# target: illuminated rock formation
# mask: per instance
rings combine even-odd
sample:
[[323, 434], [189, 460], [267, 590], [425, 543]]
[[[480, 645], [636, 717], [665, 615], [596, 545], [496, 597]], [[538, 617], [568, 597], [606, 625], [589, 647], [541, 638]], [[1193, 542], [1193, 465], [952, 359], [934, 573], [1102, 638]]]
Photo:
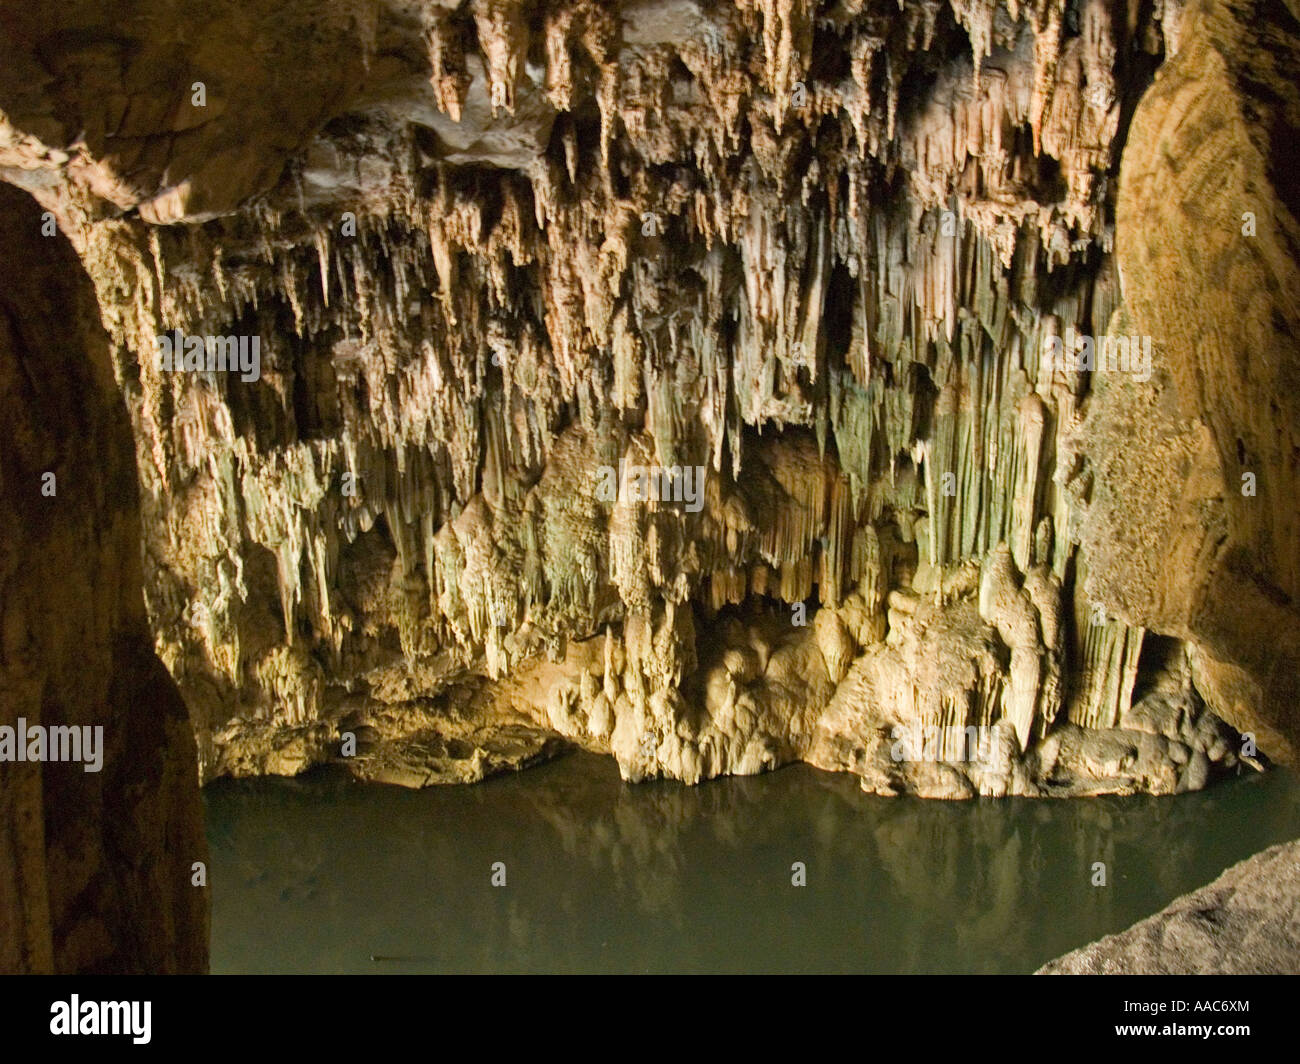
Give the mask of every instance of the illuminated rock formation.
[[[1116, 19], [1106, 3], [627, 0], [292, 3], [271, 20], [249, 5], [118, 2], [3, 11], [21, 59], [0, 73], [0, 172], [53, 212], [93, 278], [135, 431], [144, 516], [146, 597], [159, 654], [180, 685], [195, 726], [203, 776], [296, 771], [338, 758], [360, 776], [413, 784], [474, 779], [573, 743], [615, 756], [628, 779], [752, 773], [795, 759], [858, 773], [870, 790], [941, 795], [1166, 792], [1198, 787], [1252, 750], [1204, 702], [1283, 758], [1296, 731], [1264, 706], [1286, 661], [1247, 653], [1219, 595], [1181, 613], [1165, 600], [1191, 591], [1162, 553], [1182, 496], [1238, 509], [1242, 551], [1284, 574], [1256, 595], [1290, 624], [1292, 511], [1242, 508], [1225, 489], [1228, 432], [1294, 375], [1294, 347], [1230, 409], [1190, 387], [1158, 254], [1135, 234], [1165, 232], [1115, 210], [1125, 143], [1162, 209], [1175, 210], [1152, 140], [1136, 148], [1128, 125], [1159, 64], [1171, 71], [1138, 109], [1139, 129], [1155, 131], [1187, 54], [1208, 55], [1207, 28], [1170, 1]], [[156, 337], [176, 328], [191, 336], [259, 338], [260, 376], [160, 371]], [[702, 502], [608, 489], [607, 471], [698, 471]], [[979, 758], [941, 744], [937, 757], [896, 757], [898, 729], [977, 731]], [[1127, 484], [1166, 477], [1169, 465], [1194, 483], [1124, 499]], [[1270, 492], [1290, 484], [1285, 448], [1259, 466]], [[1295, 223], [1282, 194], [1266, 209], [1275, 241]], [[1253, 423], [1260, 435], [1297, 424], [1289, 406]], [[1226, 353], [1210, 365], [1231, 389], [1244, 370]], [[1140, 574], [1168, 579], [1170, 595], [1149, 599]], [[1148, 408], [1152, 434], [1118, 429]], [[1212, 540], [1221, 519], [1208, 515], [1193, 531]]]

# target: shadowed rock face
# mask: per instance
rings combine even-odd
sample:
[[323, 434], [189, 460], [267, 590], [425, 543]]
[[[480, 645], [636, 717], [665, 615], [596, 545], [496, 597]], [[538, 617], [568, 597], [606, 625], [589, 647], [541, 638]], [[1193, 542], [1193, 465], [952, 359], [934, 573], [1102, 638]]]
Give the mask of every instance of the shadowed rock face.
[[0, 194], [0, 419], [6, 435], [0, 453], [0, 507], [9, 517], [0, 545], [0, 726], [103, 728], [96, 772], [79, 762], [0, 762], [0, 972], [197, 972], [207, 970], [208, 905], [206, 888], [191, 886], [191, 863], [207, 860], [192, 735], [179, 692], [153, 649], [141, 592], [140, 531], [129, 421], [111, 373], [108, 340], [99, 324], [92, 287], [62, 235], [42, 236], [42, 213], [29, 196], [5, 186]]
[[[1279, 177], [1298, 38], [1289, 9], [1158, 4], [1116, 18], [1110, 4], [731, 1], [336, 3], [69, 3], [48, 15], [0, 2], [15, 61], [0, 70], [0, 172], [55, 214], [93, 281], [132, 423], [144, 521], [146, 603], [158, 653], [181, 688], [196, 732], [202, 776], [288, 772], [340, 756], [358, 776], [412, 784], [472, 780], [573, 743], [614, 756], [628, 779], [750, 773], [796, 758], [858, 774], [868, 790], [947, 796], [1186, 791], [1239, 766], [1244, 730], [1271, 756], [1292, 758], [1297, 726], [1276, 703], [1294, 684], [1294, 428], [1294, 216]], [[161, 334], [259, 346], [244, 374], [159, 362]], [[1242, 149], [1229, 183], [1207, 187], [1221, 125]], [[1256, 237], [1241, 231], [1235, 188], [1260, 202]], [[1270, 57], [1258, 86], [1238, 59], [1254, 42]], [[1243, 282], [1216, 298], [1220, 268], [1234, 262]], [[1185, 97], [1204, 67], [1216, 100]], [[1239, 495], [1241, 466], [1257, 467], [1258, 494]], [[1219, 213], [1200, 232], [1199, 194]]]

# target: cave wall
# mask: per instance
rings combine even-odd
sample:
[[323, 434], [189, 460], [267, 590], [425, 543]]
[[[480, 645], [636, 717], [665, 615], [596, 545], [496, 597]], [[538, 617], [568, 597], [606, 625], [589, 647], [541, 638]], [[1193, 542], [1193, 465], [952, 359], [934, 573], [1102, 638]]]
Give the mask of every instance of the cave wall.
[[102, 727], [97, 772], [75, 762], [0, 762], [0, 971], [8, 973], [201, 972], [207, 968], [208, 900], [206, 887], [192, 886], [192, 861], [207, 861], [194, 739], [179, 690], [154, 651], [142, 594], [141, 539], [131, 426], [111, 369], [109, 341], [100, 324], [93, 288], [71, 247], [28, 195], [5, 185], [0, 191], [0, 421], [0, 506], [9, 518], [0, 545], [0, 725]]
[[[1279, 758], [1295, 762], [1300, 736], [1300, 302], [1300, 42], [1300, 10], [1294, 2], [1221, 2], [1198, 4], [1178, 55], [1165, 64], [1137, 110], [1123, 159], [1118, 204], [1117, 256], [1127, 302], [1138, 328], [1160, 337], [1177, 419], [1194, 427], [1199, 440], [1177, 463], [1150, 462], [1141, 476], [1123, 478], [1130, 514], [1098, 510], [1103, 535], [1128, 547], [1129, 560], [1111, 556], [1095, 566], [1098, 593], [1119, 604], [1129, 618], [1190, 641], [1197, 684], [1223, 716]], [[1132, 513], [1150, 513], [1145, 501], [1155, 500], [1165, 519], [1136, 522]]]
[[[282, 4], [273, 20], [255, 4], [71, 3], [48, 15], [0, 4], [19, 61], [0, 72], [0, 172], [55, 214], [93, 279], [134, 429], [144, 514], [146, 600], [159, 654], [180, 686], [195, 725], [202, 774], [289, 772], [341, 755], [362, 776], [415, 784], [472, 778], [549, 753], [557, 737], [614, 755], [628, 778], [754, 772], [797, 757], [859, 774], [868, 789], [950, 795], [1189, 789], [1237, 766], [1238, 741], [1203, 701], [1285, 759], [1291, 724], [1265, 727], [1277, 660], [1252, 659], [1238, 598], [1200, 594], [1163, 550], [1185, 524], [1193, 573], [1230, 571], [1207, 557], [1230, 508], [1227, 422], [1250, 412], [1261, 442], [1290, 409], [1215, 409], [1177, 344], [1178, 309], [1158, 311], [1168, 274], [1123, 258], [1147, 222], [1116, 212], [1116, 191], [1155, 144], [1153, 100], [1214, 32], [1176, 4], [757, 2], [377, 3]], [[257, 378], [160, 370], [157, 337], [172, 331], [260, 340]], [[1079, 334], [1153, 339], [1149, 372], [1082, 372], [1044, 359], [1054, 341]], [[702, 468], [699, 507], [602, 493], [602, 466]], [[896, 759], [895, 728], [986, 729], [993, 750], [977, 763]], [[1285, 572], [1286, 517], [1257, 507], [1241, 546], [1257, 573]], [[1279, 576], [1264, 595], [1285, 613], [1294, 590]], [[1256, 400], [1285, 388], [1285, 375], [1251, 382]], [[1294, 36], [1279, 26], [1278, 64], [1294, 56]], [[1161, 210], [1179, 201], [1165, 186], [1149, 194]], [[1249, 374], [1226, 354], [1210, 371]], [[1174, 638], [1155, 656], [1147, 628]]]

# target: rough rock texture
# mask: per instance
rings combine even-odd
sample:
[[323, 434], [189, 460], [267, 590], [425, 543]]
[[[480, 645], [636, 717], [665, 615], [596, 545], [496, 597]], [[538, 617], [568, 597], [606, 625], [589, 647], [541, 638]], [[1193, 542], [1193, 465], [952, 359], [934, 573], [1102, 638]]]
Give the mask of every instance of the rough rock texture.
[[1111, 935], [1044, 965], [1038, 974], [1300, 974], [1300, 841], [1272, 847], [1232, 867], [1208, 886], [1175, 900], [1161, 912], [1116, 935]]
[[[1182, 47], [1213, 51], [1213, 31], [1177, 5], [953, 0], [627, 0], [283, 3], [70, 2], [48, 12], [0, 2], [16, 61], [0, 70], [0, 172], [54, 213], [94, 280], [134, 427], [145, 521], [145, 593], [158, 649], [191, 709], [203, 775], [291, 772], [340, 755], [358, 776], [414, 783], [470, 779], [547, 754], [560, 739], [614, 755], [627, 778], [752, 773], [795, 758], [859, 773], [866, 788], [947, 796], [1178, 791], [1239, 767], [1241, 743], [1204, 701], [1284, 758], [1292, 741], [1266, 701], [1286, 660], [1247, 655], [1254, 622], [1194, 590], [1232, 567], [1170, 568], [1146, 521], [1183, 520], [1212, 543], [1234, 481], [1212, 397], [1187, 388], [1158, 274], [1126, 266], [1143, 297], [1130, 309], [1117, 272], [1115, 194], [1129, 121], [1156, 68]], [[1130, 322], [1157, 334], [1151, 373], [1081, 371], [1043, 358], [1061, 338], [1131, 335]], [[258, 337], [259, 375], [160, 370], [157, 336]], [[1241, 528], [1250, 572], [1269, 573], [1290, 526], [1254, 516]], [[1199, 605], [1179, 613], [1118, 586], [1126, 564], [1143, 566]], [[638, 493], [635, 467], [701, 470], [674, 498]], [[1115, 454], [1142, 403], [1158, 414], [1150, 453]], [[1280, 10], [1256, 12], [1284, 73], [1296, 41]], [[1230, 417], [1255, 419], [1260, 439], [1296, 421], [1242, 405]], [[1295, 355], [1277, 348], [1277, 371], [1257, 388], [1284, 390]], [[1280, 576], [1260, 593], [1286, 615], [1294, 588]], [[1167, 455], [1179, 475], [1123, 500], [1131, 479], [1165, 477]], [[1215, 365], [1233, 389], [1244, 368], [1225, 354]], [[898, 728], [922, 735], [920, 755], [899, 749]], [[951, 745], [969, 727], [979, 755]]]
[[1125, 551], [1093, 550], [1090, 591], [1113, 604], [1119, 616], [1189, 641], [1197, 687], [1223, 717], [1256, 737], [1275, 756], [1295, 762], [1300, 749], [1300, 334], [1300, 3], [1221, 0], [1200, 5], [1176, 55], [1164, 66], [1136, 111], [1121, 169], [1116, 250], [1125, 296], [1138, 330], [1158, 336], [1185, 432], [1181, 459], [1130, 469], [1121, 481], [1127, 515], [1108, 507], [1082, 535], [1085, 548], [1108, 538]]
[[103, 727], [102, 766], [88, 773], [81, 763], [0, 761], [0, 972], [199, 972], [208, 966], [208, 891], [190, 884], [192, 862], [207, 860], [194, 740], [179, 691], [154, 652], [141, 590], [140, 528], [129, 420], [111, 372], [109, 342], [100, 326], [91, 284], [62, 236], [41, 236], [41, 212], [27, 195], [3, 186], [0, 195], [0, 425], [0, 509], [9, 516], [0, 544], [0, 725]]

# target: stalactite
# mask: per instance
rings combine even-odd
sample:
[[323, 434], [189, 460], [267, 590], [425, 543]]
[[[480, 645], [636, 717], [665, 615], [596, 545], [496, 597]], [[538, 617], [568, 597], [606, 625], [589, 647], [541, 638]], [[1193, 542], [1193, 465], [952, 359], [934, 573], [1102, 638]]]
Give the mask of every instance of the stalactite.
[[[896, 721], [998, 729], [998, 769], [962, 777], [982, 793], [1030, 792], [1035, 744], [1051, 741], [1062, 704], [1081, 728], [1117, 729], [1129, 707], [1143, 637], [1114, 623], [1081, 630], [1074, 538], [1083, 495], [1070, 440], [1088, 403], [1088, 381], [1044, 364], [1045, 341], [1072, 331], [1100, 334], [1118, 305], [1107, 184], [1117, 150], [1119, 73], [1139, 29], [1085, 3], [1078, 35], [1064, 33], [1064, 1], [903, 0], [886, 14], [855, 1], [813, 9], [794, 0], [739, 0], [633, 26], [626, 11], [582, 0], [533, 9], [519, 0], [478, 0], [421, 15], [429, 89], [406, 113], [432, 115], [420, 132], [375, 109], [323, 130], [278, 187], [222, 217], [162, 228], [128, 217], [87, 222], [83, 256], [99, 287], [139, 440], [154, 614], [180, 612], [183, 588], [225, 581], [203, 624], [168, 651], [188, 689], [218, 687], [231, 721], [272, 697], [296, 725], [325, 727], [324, 689], [381, 692], [386, 705], [428, 703], [471, 675], [510, 683], [546, 666], [567, 679], [545, 703], [545, 726], [614, 754], [628, 776], [754, 771], [811, 750], [819, 711], [844, 715], [848, 746]], [[173, 327], [198, 336], [251, 332], [262, 338], [261, 378], [212, 386], [156, 368], [155, 336]], [[698, 501], [601, 495], [602, 469], [699, 470]], [[369, 1], [349, 6], [365, 65], [393, 27]], [[715, 662], [695, 626], [705, 616], [727, 628]], [[780, 627], [729, 625], [762, 602], [778, 613]], [[241, 763], [237, 724], [208, 756]], [[885, 790], [907, 773], [888, 764], [870, 779]], [[818, 62], [821, 47], [843, 51], [840, 64]]]

